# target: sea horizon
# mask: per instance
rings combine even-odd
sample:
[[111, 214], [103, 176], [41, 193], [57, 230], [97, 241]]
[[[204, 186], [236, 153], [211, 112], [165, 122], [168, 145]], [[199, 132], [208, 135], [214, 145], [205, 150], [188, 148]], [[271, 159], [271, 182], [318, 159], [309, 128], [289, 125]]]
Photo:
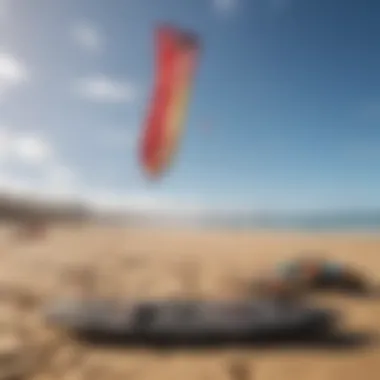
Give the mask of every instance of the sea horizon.
[[[273, 212], [264, 214], [226, 215], [180, 215], [182, 216], [157, 213], [153, 215], [148, 213], [136, 214], [136, 218], [132, 218], [132, 224], [137, 224], [157, 226], [178, 227], [196, 227], [208, 229], [228, 228], [228, 229], [251, 230], [308, 231], [323, 232], [334, 231], [341, 232], [345, 231], [350, 232], [366, 232], [375, 233], [380, 232], [380, 210], [375, 210], [371, 211], [354, 211], [332, 212], [318, 212], [292, 213], [283, 214]], [[127, 218], [126, 222], [130, 225], [131, 219]]]

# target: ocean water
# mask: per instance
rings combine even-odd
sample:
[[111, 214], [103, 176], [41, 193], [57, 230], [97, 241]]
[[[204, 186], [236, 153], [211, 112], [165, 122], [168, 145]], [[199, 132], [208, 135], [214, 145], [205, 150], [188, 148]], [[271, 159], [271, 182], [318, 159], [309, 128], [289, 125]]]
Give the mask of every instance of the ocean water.
[[355, 213], [333, 214], [305, 215], [299, 216], [283, 216], [251, 217], [215, 218], [206, 220], [201, 224], [205, 227], [217, 228], [220, 227], [238, 229], [259, 229], [291, 230], [314, 231], [343, 231], [380, 233], [380, 211], [378, 212]]
[[144, 217], [127, 219], [129, 224], [174, 227], [190, 227], [212, 229], [266, 230], [279, 230], [325, 232], [355, 232], [380, 233], [380, 210], [376, 211], [362, 212], [320, 213], [297, 215], [292, 214], [284, 215], [273, 214], [247, 215], [249, 214], [241, 215], [207, 215], [194, 217], [188, 216], [176, 217], [168, 215], [148, 215]]

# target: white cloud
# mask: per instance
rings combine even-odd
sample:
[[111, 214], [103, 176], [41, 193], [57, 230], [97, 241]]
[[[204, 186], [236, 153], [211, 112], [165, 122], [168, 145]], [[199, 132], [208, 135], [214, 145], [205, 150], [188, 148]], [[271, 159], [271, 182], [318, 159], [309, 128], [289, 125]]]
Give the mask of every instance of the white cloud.
[[212, 0], [213, 5], [216, 10], [220, 12], [227, 13], [234, 11], [237, 6], [238, 2], [238, 0]]
[[137, 93], [135, 86], [126, 81], [121, 81], [115, 78], [111, 78], [104, 75], [97, 75], [92, 77], [82, 78], [77, 81], [74, 88], [78, 95], [88, 100], [96, 102], [107, 102], [112, 103], [127, 102], [131, 102], [136, 99]]
[[10, 136], [8, 130], [4, 128], [3, 128], [1, 129], [0, 130], [0, 161], [4, 161], [8, 156], [10, 148]]
[[150, 195], [143, 191], [134, 193], [126, 192], [118, 192], [111, 189], [107, 190], [94, 190], [87, 193], [87, 201], [95, 208], [102, 210], [128, 211], [137, 212], [148, 213], [152, 215], [157, 214], [167, 214], [175, 216], [180, 215], [196, 216], [204, 211], [205, 207], [201, 202], [192, 201], [188, 199], [176, 199], [160, 196]]
[[78, 198], [78, 193], [80, 190], [80, 184], [76, 175], [72, 169], [67, 166], [54, 161], [50, 165], [46, 170], [46, 174], [44, 178], [45, 190], [50, 194], [57, 196], [63, 196], [75, 199]]
[[86, 50], [94, 52], [98, 52], [101, 50], [104, 43], [104, 38], [96, 27], [87, 21], [82, 21], [72, 26], [71, 31], [71, 35], [74, 41], [81, 47]]
[[[100, 211], [136, 212], [141, 213], [146, 218], [158, 216], [181, 218], [187, 217], [196, 218], [203, 216], [213, 210], [213, 205], [201, 199], [195, 199], [193, 194], [176, 198], [169, 197], [147, 191], [139, 191], [131, 192], [114, 189], [100, 189], [86, 184], [85, 179], [79, 177], [73, 168], [66, 165], [47, 138], [37, 133], [12, 132], [11, 128], [0, 127], [0, 152], [4, 152], [4, 158], [0, 157], [0, 191], [26, 198], [44, 201], [84, 201]], [[117, 143], [115, 134], [115, 140], [111, 139], [110, 143]]]
[[[82, 200], [80, 183], [77, 182], [74, 173], [67, 168], [67, 172], [58, 164], [52, 163], [44, 168], [45, 170], [37, 176], [26, 173], [21, 174], [5, 168], [0, 169], [0, 192], [8, 194], [43, 201], [78, 201]], [[70, 173], [69, 177], [66, 173]]]
[[25, 163], [36, 164], [40, 164], [46, 162], [52, 158], [53, 154], [51, 146], [45, 141], [41, 137], [32, 135], [22, 135], [14, 137], [14, 141], [10, 144], [13, 151], [14, 156], [19, 160]]
[[3, 166], [8, 163], [37, 166], [45, 165], [54, 159], [54, 154], [53, 149], [48, 141], [38, 134], [29, 133], [13, 132], [10, 128], [4, 127], [0, 127], [0, 162]]
[[69, 187], [71, 188], [54, 186], [48, 179], [48, 177], [44, 178], [29, 178], [11, 173], [7, 173], [5, 174], [1, 173], [0, 178], [0, 187], [1, 193], [33, 200], [39, 200], [44, 202], [53, 201], [76, 201], [81, 199], [80, 194], [77, 188]]
[[52, 182], [59, 184], [65, 184], [72, 183], [74, 182], [76, 178], [75, 174], [71, 169], [64, 165], [60, 164], [55, 164], [51, 169], [51, 178]]
[[151, 222], [160, 226], [167, 225], [177, 226], [192, 225], [198, 225], [203, 222], [221, 220], [227, 222], [228, 218], [243, 217], [247, 217], [253, 215], [256, 210], [252, 205], [240, 204], [229, 204], [217, 202], [216, 203], [205, 199], [198, 199], [192, 194], [184, 195], [176, 197], [171, 197], [160, 195], [151, 195], [147, 192], [142, 191], [133, 193], [132, 192], [118, 193], [111, 189], [108, 191], [98, 192], [92, 191], [86, 198], [92, 209], [102, 212], [107, 211], [115, 211], [119, 213], [127, 215], [131, 213], [143, 222]]
[[20, 61], [10, 54], [3, 52], [0, 55], [0, 95], [4, 94], [8, 90], [25, 82], [28, 78], [27, 71]]
[[[16, 191], [30, 190], [36, 188], [41, 190], [46, 189], [57, 191], [65, 191], [69, 185], [71, 187], [75, 180], [75, 176], [66, 166], [62, 165], [52, 145], [45, 137], [35, 133], [12, 132], [10, 128], [4, 127], [0, 129], [0, 188], [9, 187]], [[18, 170], [21, 169], [21, 175]]]
[[144, 217], [145, 221], [153, 220], [157, 217], [168, 220], [183, 220], [196, 221], [203, 217], [212, 215], [225, 216], [247, 212], [246, 207], [220, 207], [198, 199], [194, 199], [193, 195], [174, 198], [161, 195], [152, 195], [145, 191], [117, 191], [117, 189], [101, 189], [89, 186], [82, 182], [71, 169], [56, 162], [47, 165], [43, 176], [27, 176], [5, 170], [0, 170], [0, 192], [33, 200], [47, 202], [83, 202], [96, 211], [103, 212], [115, 212], [127, 214], [131, 212]]

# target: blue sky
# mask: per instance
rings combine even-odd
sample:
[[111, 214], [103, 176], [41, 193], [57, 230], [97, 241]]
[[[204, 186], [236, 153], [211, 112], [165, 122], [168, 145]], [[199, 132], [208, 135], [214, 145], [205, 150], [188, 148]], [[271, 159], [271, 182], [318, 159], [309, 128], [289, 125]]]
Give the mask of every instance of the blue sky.
[[[200, 210], [210, 208], [277, 210], [368, 208], [380, 206], [380, 178], [378, 174], [380, 159], [380, 46], [378, 42], [380, 2], [373, 0], [142, 0], [0, 0], [0, 184], [4, 189], [58, 196], [81, 197], [133, 207]], [[158, 23], [167, 21], [192, 29], [200, 35], [203, 48], [186, 124], [187, 130], [178, 156], [169, 172], [157, 183], [149, 183], [143, 176], [137, 163], [137, 143], [153, 80], [153, 31]]]

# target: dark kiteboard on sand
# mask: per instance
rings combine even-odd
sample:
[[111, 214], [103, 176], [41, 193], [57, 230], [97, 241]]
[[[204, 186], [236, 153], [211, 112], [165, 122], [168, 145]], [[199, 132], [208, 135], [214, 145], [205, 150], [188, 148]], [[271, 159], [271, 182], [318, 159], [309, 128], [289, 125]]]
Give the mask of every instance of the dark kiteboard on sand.
[[164, 300], [119, 304], [105, 301], [71, 302], [56, 302], [48, 308], [45, 315], [48, 323], [64, 329], [82, 339], [89, 340], [112, 340], [149, 343], [171, 343], [178, 344], [230, 342], [244, 342], [269, 339], [287, 339], [313, 337], [333, 332], [336, 326], [337, 316], [334, 311], [315, 308], [300, 304], [280, 302], [275, 300], [220, 301], [196, 301]]

